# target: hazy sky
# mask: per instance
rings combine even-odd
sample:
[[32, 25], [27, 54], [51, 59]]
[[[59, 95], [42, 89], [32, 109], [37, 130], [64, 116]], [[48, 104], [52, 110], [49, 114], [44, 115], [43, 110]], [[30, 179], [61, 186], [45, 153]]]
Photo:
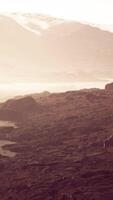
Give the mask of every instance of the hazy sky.
[[36, 12], [53, 15], [55, 16], [67, 18], [72, 19], [85, 21], [94, 23], [105, 24], [109, 25], [113, 24], [113, 0], [0, 0], [0, 12], [10, 12], [14, 11], [15, 12], [19, 11], [24, 12]]

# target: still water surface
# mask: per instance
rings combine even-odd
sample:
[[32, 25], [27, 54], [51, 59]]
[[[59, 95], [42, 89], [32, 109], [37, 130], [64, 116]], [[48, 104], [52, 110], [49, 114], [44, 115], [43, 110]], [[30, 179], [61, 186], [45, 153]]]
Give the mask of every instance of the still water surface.
[[1, 121], [0, 119], [0, 127], [12, 127], [16, 128], [17, 127], [15, 123], [14, 122], [6, 121]]
[[[6, 150], [5, 146], [8, 145], [12, 145], [16, 143], [8, 140], [0, 140], [0, 155], [8, 157], [12, 158], [10, 157], [15, 157], [16, 155], [16, 153], [9, 150], [8, 151], [8, 147]], [[17, 126], [16, 127], [15, 123], [8, 121], [0, 121], [0, 127], [12, 127], [16, 128]]]
[[5, 140], [0, 140], [0, 155], [8, 157], [12, 158], [10, 157], [15, 157], [16, 155], [16, 153], [4, 148], [6, 145], [12, 145], [16, 143], [11, 141]]

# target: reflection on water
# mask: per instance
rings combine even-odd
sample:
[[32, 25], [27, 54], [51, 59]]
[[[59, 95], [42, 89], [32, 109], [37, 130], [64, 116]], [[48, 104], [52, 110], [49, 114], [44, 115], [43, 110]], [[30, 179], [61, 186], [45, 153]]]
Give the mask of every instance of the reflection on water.
[[17, 128], [16, 124], [14, 122], [6, 121], [1, 121], [0, 119], [0, 127], [12, 127]]
[[0, 155], [4, 156], [9, 157], [11, 158], [16, 156], [16, 153], [9, 150], [6, 150], [4, 147], [7, 145], [11, 145], [15, 144], [15, 142], [4, 140], [0, 140]]

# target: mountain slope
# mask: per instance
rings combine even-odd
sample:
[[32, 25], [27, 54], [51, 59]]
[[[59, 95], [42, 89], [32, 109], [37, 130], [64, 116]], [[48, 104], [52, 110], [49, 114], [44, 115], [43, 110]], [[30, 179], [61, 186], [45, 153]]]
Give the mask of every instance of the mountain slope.
[[[112, 56], [113, 50], [113, 34], [106, 31], [102, 31], [97, 28], [82, 24], [74, 22], [67, 21], [63, 21], [56, 23], [55, 19], [50, 17], [45, 17], [46, 21], [50, 21], [45, 29], [40, 27], [40, 35], [36, 34], [32, 31], [29, 30], [29, 20], [33, 18], [36, 22], [42, 17], [37, 15], [33, 17], [28, 15], [27, 29], [20, 22], [19, 24], [13, 15], [13, 17], [7, 16], [0, 16], [0, 30], [1, 34], [0, 41], [1, 46], [0, 47], [0, 65], [2, 72], [1, 81], [15, 81], [51, 82], [68, 82], [85, 81], [89, 81], [108, 80], [113, 78], [113, 69], [112, 71], [113, 60]], [[32, 30], [37, 26], [35, 22], [32, 26]]]

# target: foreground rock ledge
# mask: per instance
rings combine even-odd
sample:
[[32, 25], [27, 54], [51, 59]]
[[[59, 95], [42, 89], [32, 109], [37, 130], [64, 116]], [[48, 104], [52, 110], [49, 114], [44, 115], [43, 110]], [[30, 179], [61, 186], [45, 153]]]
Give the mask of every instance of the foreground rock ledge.
[[113, 95], [113, 83], [110, 83], [105, 86], [105, 91], [109, 94]]

